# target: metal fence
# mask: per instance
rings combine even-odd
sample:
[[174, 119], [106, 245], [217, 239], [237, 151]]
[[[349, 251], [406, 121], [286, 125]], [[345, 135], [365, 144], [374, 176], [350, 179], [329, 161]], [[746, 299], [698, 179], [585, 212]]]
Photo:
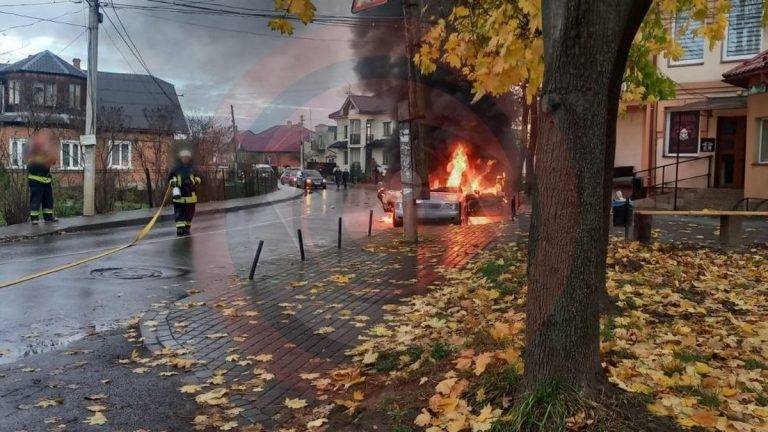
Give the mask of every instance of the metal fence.
[[[159, 205], [167, 187], [167, 171], [157, 172], [138, 170], [109, 169], [96, 171], [95, 205], [97, 213], [107, 213], [144, 208]], [[236, 176], [233, 170], [223, 169], [205, 169], [197, 171], [202, 179], [202, 184], [198, 186], [197, 194], [200, 202], [207, 202], [249, 197], [271, 192], [277, 189], [277, 176], [274, 171], [242, 171]], [[27, 174], [25, 170], [17, 169], [11, 170], [0, 168], [0, 225], [21, 223], [28, 220], [29, 212]], [[55, 203], [54, 211], [58, 217], [74, 216], [82, 214], [83, 198], [83, 170], [60, 170], [52, 172]]]

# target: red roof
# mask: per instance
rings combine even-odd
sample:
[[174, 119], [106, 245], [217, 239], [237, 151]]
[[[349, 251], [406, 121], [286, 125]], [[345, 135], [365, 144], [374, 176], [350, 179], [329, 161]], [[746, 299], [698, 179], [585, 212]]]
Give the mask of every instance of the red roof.
[[723, 73], [724, 81], [728, 83], [746, 88], [748, 85], [748, 77], [768, 71], [768, 49], [758, 54], [754, 57]]
[[299, 152], [300, 142], [307, 142], [311, 137], [312, 132], [308, 129], [300, 125], [281, 125], [274, 126], [259, 133], [255, 133], [250, 131], [245, 131], [238, 134], [238, 141], [242, 149], [246, 151], [271, 153], [282, 152]]

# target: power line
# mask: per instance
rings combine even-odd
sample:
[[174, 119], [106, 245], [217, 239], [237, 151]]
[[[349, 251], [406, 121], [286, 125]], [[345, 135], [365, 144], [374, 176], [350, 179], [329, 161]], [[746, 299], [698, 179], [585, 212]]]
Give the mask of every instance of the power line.
[[87, 31], [87, 29], [82, 31], [73, 39], [63, 48], [55, 54], [59, 55], [68, 48], [75, 42], [83, 36]]
[[59, 21], [53, 17], [53, 19], [49, 18], [44, 18], [33, 16], [4, 11], [0, 11], [0, 14], [2, 14], [25, 18], [38, 20], [38, 22], [44, 21], [47, 22], [62, 24], [84, 28], [88, 27], [80, 24], [76, 24], [64, 21]]

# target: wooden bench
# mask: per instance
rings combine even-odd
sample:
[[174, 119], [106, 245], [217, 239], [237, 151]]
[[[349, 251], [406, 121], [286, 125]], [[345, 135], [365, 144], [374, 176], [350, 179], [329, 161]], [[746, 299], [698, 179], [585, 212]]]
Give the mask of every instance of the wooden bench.
[[649, 243], [651, 239], [652, 224], [653, 216], [677, 216], [700, 217], [720, 217], [720, 242], [725, 245], [732, 246], [738, 245], [741, 239], [743, 218], [748, 217], [768, 217], [768, 211], [760, 212], [707, 210], [695, 211], [648, 210], [634, 209], [634, 239], [643, 243]]

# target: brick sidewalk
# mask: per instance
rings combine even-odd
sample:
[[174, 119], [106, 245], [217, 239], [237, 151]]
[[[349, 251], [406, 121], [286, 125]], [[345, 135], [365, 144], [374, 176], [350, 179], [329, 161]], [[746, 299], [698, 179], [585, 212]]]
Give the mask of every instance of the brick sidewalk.
[[[289, 266], [279, 260], [260, 264], [259, 272], [270, 274], [252, 282], [233, 279], [232, 286], [214, 297], [204, 293], [178, 304], [170, 310], [149, 312], [142, 320], [142, 333], [149, 348], [155, 351], [165, 348], [191, 350], [192, 357], [206, 363], [195, 370], [196, 380], [205, 381], [217, 371], [227, 370], [227, 378], [246, 376], [257, 366], [276, 376], [263, 386], [263, 391], [234, 395], [230, 399], [234, 406], [245, 409], [242, 414], [249, 422], [262, 424], [268, 430], [281, 422], [285, 416], [283, 401], [288, 398], [314, 399], [314, 392], [308, 381], [300, 379], [299, 374], [326, 372], [347, 361], [344, 352], [355, 346], [361, 333], [381, 322], [385, 312], [382, 307], [423, 291], [441, 278], [440, 268], [459, 268], [495, 240], [514, 239], [516, 224], [494, 224], [458, 227], [427, 227], [418, 248], [408, 247], [399, 242], [401, 234], [394, 230], [375, 237], [364, 244], [348, 245], [340, 251], [331, 248], [301, 264]], [[274, 356], [271, 361], [240, 366], [225, 358], [236, 352], [241, 358], [266, 354]]]

